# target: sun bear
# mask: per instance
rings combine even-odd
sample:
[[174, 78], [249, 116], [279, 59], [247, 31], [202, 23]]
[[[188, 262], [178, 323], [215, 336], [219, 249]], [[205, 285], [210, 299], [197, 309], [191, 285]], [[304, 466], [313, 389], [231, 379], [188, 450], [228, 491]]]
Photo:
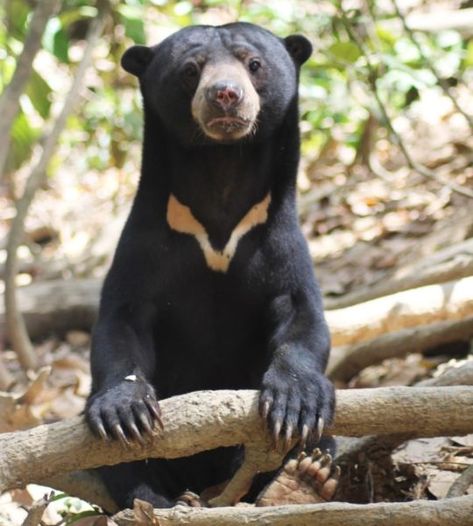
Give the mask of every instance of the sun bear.
[[[103, 439], [138, 440], [161, 419], [158, 399], [202, 389], [260, 389], [260, 411], [275, 439], [287, 443], [297, 435], [302, 443], [318, 441], [324, 424], [331, 421], [334, 409], [334, 389], [324, 375], [330, 344], [319, 288], [316, 282], [307, 246], [298, 224], [296, 208], [296, 178], [299, 158], [298, 83], [300, 67], [312, 53], [308, 39], [296, 34], [283, 39], [260, 27], [245, 22], [216, 26], [192, 26], [178, 31], [154, 47], [134, 46], [123, 55], [122, 68], [139, 78], [144, 108], [144, 133], [141, 176], [137, 193], [102, 291], [98, 320], [94, 329], [91, 358], [93, 384], [85, 415], [92, 430]], [[230, 479], [242, 460], [242, 448], [222, 448], [175, 460], [156, 459], [104, 468], [100, 471], [111, 494], [120, 507], [131, 507], [135, 497], [151, 502], [156, 507], [171, 507], [187, 488], [197, 493]]]

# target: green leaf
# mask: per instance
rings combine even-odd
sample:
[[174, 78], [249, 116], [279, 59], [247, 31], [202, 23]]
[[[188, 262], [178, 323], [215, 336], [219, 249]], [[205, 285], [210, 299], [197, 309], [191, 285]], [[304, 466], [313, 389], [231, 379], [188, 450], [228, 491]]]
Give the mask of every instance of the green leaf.
[[359, 49], [357, 45], [351, 42], [336, 42], [328, 48], [329, 53], [333, 55], [336, 59], [342, 62], [349, 63], [354, 63], [359, 58], [361, 54]]
[[103, 513], [100, 512], [94, 509], [95, 510], [87, 510], [77, 513], [74, 514], [70, 517], [66, 519], [66, 525], [70, 525], [73, 524], [83, 518], [99, 516], [103, 516]]
[[50, 500], [50, 502], [52, 502], [57, 501], [62, 499], [70, 497], [69, 496], [69, 495], [65, 493], [57, 493], [59, 494], [55, 494]]
[[141, 8], [134, 6], [121, 5], [118, 9], [121, 17], [121, 21], [124, 26], [126, 35], [137, 44], [145, 44], [146, 40], [143, 17], [143, 12]]
[[30, 99], [34, 107], [44, 120], [48, 118], [51, 105], [50, 96], [52, 90], [47, 82], [34, 70], [33, 71], [30, 80], [26, 89], [26, 93]]
[[464, 68], [468, 68], [473, 66], [473, 40], [470, 40], [467, 45], [466, 52], [464, 59]]
[[33, 147], [37, 140], [39, 135], [38, 131], [32, 127], [23, 111], [20, 111], [13, 123], [10, 134], [11, 138], [11, 145], [7, 162], [8, 171], [13, 171], [19, 168], [24, 162], [30, 158]]
[[69, 63], [68, 51], [69, 45], [68, 37], [62, 25], [61, 20], [57, 17], [50, 19], [46, 27], [43, 38], [43, 46], [60, 61], [65, 63]]
[[55, 34], [53, 38], [53, 53], [60, 61], [64, 63], [68, 63], [69, 61], [68, 51], [69, 47], [69, 40], [67, 35], [65, 31], [61, 27]]
[[3, 3], [6, 5], [5, 12], [6, 26], [9, 30], [10, 36], [23, 40], [25, 35], [27, 24], [28, 16], [30, 12], [30, 6], [23, 0], [12, 0], [9, 2]]
[[61, 12], [58, 16], [62, 28], [66, 28], [70, 25], [80, 20], [89, 18], [93, 18], [97, 16], [97, 9], [92, 6], [81, 6], [76, 8]]
[[390, 47], [394, 46], [395, 43], [397, 39], [395, 35], [392, 33], [385, 27], [379, 24], [376, 24], [375, 29], [376, 34], [379, 39]]

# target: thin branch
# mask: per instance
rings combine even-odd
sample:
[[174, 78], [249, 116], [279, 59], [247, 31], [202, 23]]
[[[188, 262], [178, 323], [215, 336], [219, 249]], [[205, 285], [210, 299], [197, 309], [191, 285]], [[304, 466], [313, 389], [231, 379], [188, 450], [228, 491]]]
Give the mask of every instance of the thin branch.
[[38, 501], [34, 502], [32, 506], [29, 510], [27, 516], [21, 526], [37, 526], [41, 524], [41, 519], [47, 507], [51, 501], [54, 496], [53, 491], [48, 495], [46, 495]]
[[407, 33], [410, 39], [417, 49], [422, 57], [425, 63], [429, 68], [447, 97], [450, 99], [458, 113], [460, 113], [466, 120], [472, 132], [473, 132], [473, 118], [465, 112], [459, 104], [456, 98], [446, 80], [442, 78], [434, 64], [432, 62], [423, 51], [421, 44], [415, 33], [410, 27], [407, 22], [397, 3], [397, 0], [391, 0], [397, 15], [401, 21], [405, 32]]
[[32, 72], [34, 59], [41, 46], [41, 39], [48, 21], [59, 5], [59, 0], [41, 0], [36, 3], [36, 8], [34, 9], [22, 52], [17, 61], [17, 65], [12, 78], [0, 97], [0, 181], [3, 174], [10, 144], [10, 130], [19, 108], [19, 101]]
[[447, 495], [448, 498], [458, 497], [464, 495], [467, 491], [470, 486], [473, 485], [473, 465], [469, 465], [453, 483], [449, 489]]
[[105, 19], [106, 9], [100, 6], [98, 15], [91, 24], [87, 37], [87, 44], [81, 61], [75, 73], [71, 87], [52, 129], [46, 136], [40, 158], [28, 177], [23, 195], [16, 204], [17, 212], [10, 229], [7, 245], [7, 259], [5, 265], [5, 311], [9, 338], [23, 368], [28, 369], [36, 369], [38, 365], [23, 317], [18, 309], [16, 297], [15, 277], [17, 272], [17, 250], [23, 235], [25, 219], [32, 201], [45, 176], [47, 167], [56, 147], [59, 137], [65, 126], [67, 118], [74, 108], [78, 101], [85, 74], [90, 65], [93, 51], [102, 32]]
[[419, 325], [394, 332], [387, 332], [378, 337], [349, 346], [334, 348], [331, 353], [327, 370], [331, 380], [338, 380], [347, 382], [366, 367], [379, 363], [385, 359], [398, 358], [405, 356], [409, 353], [423, 352], [432, 347], [457, 341], [467, 341], [473, 337], [473, 317], [452, 321], [448, 320], [439, 321], [425, 325]]
[[13, 382], [13, 378], [5, 364], [3, 356], [4, 344], [5, 339], [4, 334], [3, 335], [0, 326], [0, 391], [6, 391]]
[[362, 41], [358, 37], [352, 29], [348, 18], [341, 2], [336, 1], [338, 7], [341, 15], [341, 19], [349, 36], [357, 46], [365, 59], [368, 70], [368, 81], [384, 121], [391, 135], [404, 156], [409, 167], [425, 177], [433, 179], [441, 184], [462, 195], [473, 199], [473, 191], [455, 183], [432, 171], [413, 160], [412, 156], [398, 133], [395, 129], [390, 118], [386, 107], [379, 94], [376, 83], [377, 77], [376, 70], [371, 61], [369, 52]]

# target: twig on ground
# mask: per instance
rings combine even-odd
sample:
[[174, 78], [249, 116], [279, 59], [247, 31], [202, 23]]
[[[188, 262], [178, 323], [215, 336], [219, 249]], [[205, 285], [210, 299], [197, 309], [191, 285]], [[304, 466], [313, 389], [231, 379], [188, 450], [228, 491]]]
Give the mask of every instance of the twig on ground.
[[449, 489], [447, 494], [447, 498], [459, 497], [465, 494], [470, 486], [473, 485], [473, 465], [469, 465], [453, 483]]
[[463, 241], [446, 247], [428, 255], [419, 261], [406, 267], [398, 269], [393, 276], [376, 284], [358, 289], [336, 298], [327, 298], [323, 301], [326, 310], [335, 310], [406, 290], [449, 281], [473, 275], [473, 237]]
[[41, 524], [41, 519], [54, 494], [53, 492], [50, 494], [45, 496], [41, 499], [33, 503], [33, 504], [29, 510], [27, 516], [21, 526], [37, 526]]
[[422, 352], [435, 346], [458, 341], [467, 341], [473, 337], [473, 316], [468, 318], [452, 321], [447, 320], [400, 330], [396, 332], [385, 334], [374, 339], [350, 346], [334, 348], [331, 353], [327, 372], [332, 379], [347, 382], [364, 368], [390, 358], [400, 358], [409, 353]]

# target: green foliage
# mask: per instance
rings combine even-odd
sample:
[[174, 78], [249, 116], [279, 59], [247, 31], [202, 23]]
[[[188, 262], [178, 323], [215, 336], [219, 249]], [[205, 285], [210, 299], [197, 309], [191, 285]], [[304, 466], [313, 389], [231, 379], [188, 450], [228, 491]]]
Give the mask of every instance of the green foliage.
[[143, 7], [138, 3], [135, 5], [126, 5], [126, 4], [118, 6], [117, 10], [120, 16], [120, 20], [125, 29], [125, 35], [136, 44], [145, 44], [146, 40], [143, 16]]
[[34, 128], [30, 123], [30, 120], [24, 112], [20, 111], [13, 123], [10, 135], [11, 137], [11, 145], [8, 157], [7, 164], [8, 168], [13, 171], [20, 167], [25, 161], [29, 159], [33, 148], [39, 136], [38, 130]]
[[[304, 154], [316, 157], [327, 141], [342, 142], [347, 148], [357, 149], [369, 113], [377, 114], [371, 90], [366, 57], [345, 27], [339, 10], [333, 8], [338, 2], [301, 0], [111, 0], [112, 16], [98, 50], [93, 83], [79, 113], [70, 119], [62, 140], [69, 148], [81, 148], [83, 168], [103, 169], [108, 166], [123, 167], [128, 155], [128, 145], [140, 139], [142, 126], [141, 105], [135, 81], [121, 71], [119, 63], [123, 51], [131, 44], [147, 44], [157, 28], [173, 30], [191, 23], [207, 22], [206, 15], [222, 15], [263, 25], [282, 37], [295, 32], [306, 34], [314, 42], [315, 52], [301, 72], [301, 110]], [[390, 112], [404, 112], [423, 91], [438, 89], [437, 80], [430, 69], [426, 58], [432, 62], [443, 78], [461, 80], [463, 74], [473, 66], [473, 41], [465, 42], [458, 32], [451, 31], [430, 35], [418, 35], [422, 53], [409, 36], [391, 23], [395, 18], [394, 13], [380, 3], [369, 1], [367, 13], [354, 10], [348, 13], [350, 27], [368, 53], [376, 74], [376, 84], [383, 99], [389, 101]], [[57, 86], [58, 71], [62, 83], [61, 91], [65, 91], [73, 78], [77, 54], [71, 52], [84, 36], [97, 11], [93, 4], [85, 0], [65, 0], [59, 13], [49, 21], [43, 39], [43, 53], [49, 53], [49, 63], [58, 69], [54, 73], [55, 83], [51, 82], [47, 71], [35, 69], [25, 93], [31, 104], [22, 103], [22, 111], [16, 120], [12, 132], [12, 150], [8, 166], [15, 169], [28, 160], [39, 137], [38, 129], [45, 129], [51, 116], [52, 86]], [[23, 0], [9, 0], [0, 11], [0, 90], [8, 83], [27, 31], [33, 3]]]
[[48, 118], [51, 106], [51, 88], [47, 82], [37, 71], [33, 70], [29, 83], [26, 89], [26, 93], [30, 100], [33, 106], [42, 118], [46, 120]]

